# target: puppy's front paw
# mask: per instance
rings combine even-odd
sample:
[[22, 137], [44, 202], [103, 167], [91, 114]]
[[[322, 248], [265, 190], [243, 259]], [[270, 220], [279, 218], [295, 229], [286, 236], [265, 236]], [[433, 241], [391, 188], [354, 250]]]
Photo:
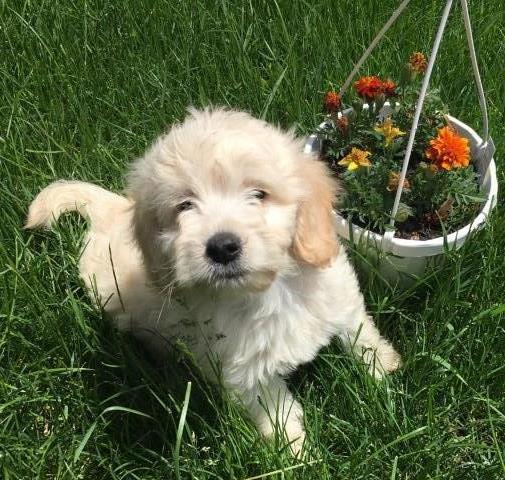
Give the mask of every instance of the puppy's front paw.
[[291, 452], [295, 457], [300, 458], [303, 456], [303, 450], [305, 443], [305, 439], [306, 435], [303, 426], [299, 425], [291, 427], [291, 428], [286, 424], [285, 432], [290, 448]]
[[294, 457], [302, 458], [306, 434], [301, 420], [295, 417], [296, 418], [288, 418], [283, 429], [280, 425], [275, 426], [269, 421], [258, 425], [258, 427], [263, 436], [267, 438], [272, 438], [278, 432], [289, 444], [290, 450]]
[[370, 374], [379, 380], [383, 378], [384, 375], [396, 371], [401, 365], [401, 356], [389, 343], [383, 342], [375, 350], [367, 349], [363, 354], [363, 359], [369, 369]]

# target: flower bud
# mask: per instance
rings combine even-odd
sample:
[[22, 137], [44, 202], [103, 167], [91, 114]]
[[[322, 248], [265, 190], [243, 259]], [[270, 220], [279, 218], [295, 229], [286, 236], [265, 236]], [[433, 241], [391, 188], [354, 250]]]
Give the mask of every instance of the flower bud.
[[400, 76], [400, 84], [402, 85], [406, 85], [412, 83], [415, 79], [417, 75], [417, 72], [413, 71], [410, 66], [410, 63], [406, 63], [403, 67]]
[[380, 110], [383, 106], [386, 100], [386, 97], [384, 93], [381, 93], [377, 95], [375, 99], [375, 108], [376, 112], [380, 111]]
[[398, 207], [398, 209], [397, 213], [395, 217], [395, 221], [400, 222], [404, 222], [411, 216], [412, 216], [413, 212], [412, 208], [407, 205], [406, 204], [401, 202]]
[[363, 100], [360, 98], [356, 98], [352, 103], [352, 107], [357, 116], [358, 116], [362, 113], [364, 104]]
[[429, 164], [423, 161], [422, 161], [418, 164], [418, 168], [423, 171], [426, 177], [426, 178], [430, 179], [434, 177], [438, 170], [438, 169], [435, 165], [431, 163]]
[[347, 135], [348, 131], [349, 123], [348, 117], [344, 115], [341, 116], [341, 117], [337, 119], [336, 123], [337, 127], [343, 135]]
[[353, 123], [356, 119], [357, 118], [357, 114], [355, 110], [353, 109], [346, 115], [348, 119], [349, 124], [350, 123]]

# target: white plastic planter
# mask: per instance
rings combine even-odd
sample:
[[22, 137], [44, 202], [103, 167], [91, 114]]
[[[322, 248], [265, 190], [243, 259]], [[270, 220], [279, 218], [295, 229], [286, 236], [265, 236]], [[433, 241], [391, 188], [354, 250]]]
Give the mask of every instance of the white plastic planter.
[[[402, 277], [401, 272], [417, 276], [421, 275], [425, 271], [428, 259], [440, 256], [447, 249], [459, 248], [467, 239], [472, 232], [480, 228], [485, 222], [487, 217], [496, 204], [498, 188], [495, 163], [493, 158], [494, 148], [491, 140], [485, 145], [480, 136], [469, 126], [453, 117], [448, 116], [449, 123], [457, 130], [459, 134], [469, 139], [471, 148], [471, 157], [478, 173], [482, 193], [486, 198], [479, 213], [471, 223], [460, 229], [446, 236], [424, 241], [414, 240], [407, 240], [378, 234], [350, 223], [344, 218], [335, 212], [336, 231], [339, 235], [355, 244], [364, 246], [372, 257], [378, 260], [378, 266], [382, 274], [389, 280], [397, 280]], [[316, 135], [310, 135], [306, 141], [305, 148], [306, 153], [318, 153], [321, 148], [321, 139]], [[323, 128], [328, 125], [324, 121], [319, 128]]]

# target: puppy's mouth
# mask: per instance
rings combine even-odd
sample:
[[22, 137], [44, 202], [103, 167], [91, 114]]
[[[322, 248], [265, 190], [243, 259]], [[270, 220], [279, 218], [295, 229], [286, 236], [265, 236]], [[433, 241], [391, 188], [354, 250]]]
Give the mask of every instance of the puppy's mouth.
[[224, 283], [241, 283], [247, 275], [248, 271], [238, 265], [230, 265], [224, 266], [214, 265], [211, 267], [210, 278], [210, 282], [214, 284], [220, 285]]

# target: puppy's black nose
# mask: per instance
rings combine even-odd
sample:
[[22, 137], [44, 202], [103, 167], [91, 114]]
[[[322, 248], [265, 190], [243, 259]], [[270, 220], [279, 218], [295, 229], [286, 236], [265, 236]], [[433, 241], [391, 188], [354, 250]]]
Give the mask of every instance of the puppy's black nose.
[[207, 241], [206, 250], [206, 255], [213, 261], [220, 264], [227, 264], [237, 259], [242, 251], [240, 239], [234, 234], [226, 232], [221, 232], [214, 235]]

